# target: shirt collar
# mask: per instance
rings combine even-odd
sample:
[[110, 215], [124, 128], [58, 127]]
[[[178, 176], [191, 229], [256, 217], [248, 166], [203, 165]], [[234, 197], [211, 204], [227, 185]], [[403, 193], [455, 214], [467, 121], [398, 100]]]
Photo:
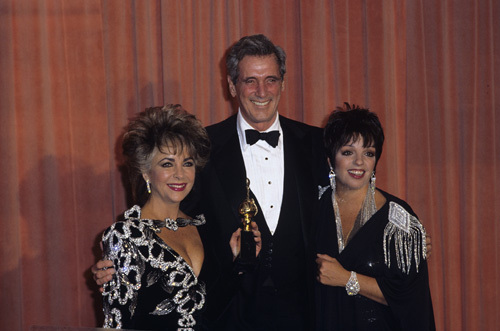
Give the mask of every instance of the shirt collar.
[[[256, 130], [244, 119], [241, 113], [241, 109], [239, 107], [237, 115], [237, 131], [239, 139], [241, 150], [246, 150], [250, 145], [247, 144], [246, 139], [245, 130], [250, 129]], [[268, 129], [264, 131], [259, 132], [266, 132], [278, 130], [280, 133], [279, 141], [283, 141], [282, 140], [283, 133], [280, 124], [279, 118], [279, 114], [277, 114], [276, 118], [272, 125]]]

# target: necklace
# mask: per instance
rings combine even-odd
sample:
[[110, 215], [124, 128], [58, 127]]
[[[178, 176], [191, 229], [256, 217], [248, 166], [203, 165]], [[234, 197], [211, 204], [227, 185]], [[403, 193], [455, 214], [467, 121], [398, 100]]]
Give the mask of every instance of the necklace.
[[[157, 220], [151, 219], [149, 220], [151, 229], [157, 233], [162, 231], [160, 230], [164, 227], [170, 230], [177, 231], [179, 227], [184, 227], [188, 225], [192, 225], [197, 226], [205, 224], [205, 218], [203, 214], [199, 214], [194, 219], [184, 218], [179, 218], [175, 219], [167, 218], [163, 220]], [[141, 217], [141, 209], [137, 204], [132, 207], [124, 213], [125, 219], [134, 219], [143, 220]]]
[[353, 230], [356, 229], [353, 235], [376, 213], [375, 196], [375, 186], [370, 185], [368, 189], [362, 206], [351, 229], [344, 240], [343, 233], [342, 224], [341, 220], [339, 207], [335, 195], [335, 191], [332, 192], [332, 203], [334, 211], [335, 217], [336, 226], [337, 234], [337, 238], [339, 253], [343, 251]]
[[199, 215], [193, 219], [179, 218], [175, 219], [167, 218], [163, 220], [152, 220], [154, 224], [150, 227], [156, 232], [160, 232], [163, 227], [173, 231], [177, 231], [179, 227], [184, 227], [188, 225], [192, 225], [196, 226], [201, 225], [205, 223], [205, 219], [203, 215]]

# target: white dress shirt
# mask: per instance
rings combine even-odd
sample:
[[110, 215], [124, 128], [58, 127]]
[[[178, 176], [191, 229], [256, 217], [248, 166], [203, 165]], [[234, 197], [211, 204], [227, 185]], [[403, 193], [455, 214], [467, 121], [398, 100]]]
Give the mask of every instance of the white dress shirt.
[[253, 129], [246, 121], [241, 114], [241, 110], [239, 110], [237, 116], [237, 130], [240, 144], [240, 148], [243, 156], [247, 177], [250, 181], [250, 188], [257, 199], [262, 210], [258, 211], [263, 213], [271, 234], [274, 234], [277, 227], [280, 213], [283, 196], [284, 178], [284, 152], [283, 133], [279, 121], [279, 116], [277, 116], [275, 121], [268, 130], [262, 132], [278, 130], [280, 133], [278, 144], [275, 148], [271, 147], [265, 140], [260, 140], [252, 146], [246, 143], [245, 129]]

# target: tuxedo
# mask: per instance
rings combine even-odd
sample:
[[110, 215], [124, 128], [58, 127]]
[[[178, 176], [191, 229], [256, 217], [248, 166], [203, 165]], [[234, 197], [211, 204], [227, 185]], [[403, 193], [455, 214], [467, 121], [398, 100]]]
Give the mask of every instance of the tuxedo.
[[309, 330], [311, 314], [308, 310], [310, 298], [306, 278], [313, 270], [308, 270], [306, 258], [312, 224], [312, 209], [318, 198], [318, 184], [325, 184], [327, 177], [326, 159], [324, 155], [320, 129], [280, 116], [279, 119], [283, 134], [284, 150], [284, 175], [283, 198], [278, 224], [273, 236], [261, 211], [254, 217], [262, 236], [262, 247], [256, 268], [241, 275], [235, 274], [232, 254], [228, 243], [232, 233], [241, 225], [241, 216], [238, 211], [239, 206], [246, 196], [246, 173], [237, 133], [236, 114], [223, 122], [207, 127], [212, 146], [210, 160], [197, 180], [195, 189], [201, 198], [199, 205], [200, 211], [205, 215], [206, 223], [200, 230], [206, 252], [203, 275], [206, 280], [208, 293], [206, 314], [212, 322], [212, 328], [218, 330]]

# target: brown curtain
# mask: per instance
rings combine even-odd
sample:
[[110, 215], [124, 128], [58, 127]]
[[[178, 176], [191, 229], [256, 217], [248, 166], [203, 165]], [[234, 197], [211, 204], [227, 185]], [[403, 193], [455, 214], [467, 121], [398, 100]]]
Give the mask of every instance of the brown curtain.
[[430, 259], [430, 279], [437, 326], [441, 330], [497, 330], [500, 320], [500, 120], [500, 3], [495, 0], [356, 0], [306, 1], [292, 0], [232, 1], [206, 0], [135, 1], [115, 0], [0, 0], [0, 236], [0, 330], [28, 330], [31, 325], [98, 326], [102, 321], [99, 294], [88, 269], [100, 256], [100, 234], [129, 204], [121, 176], [118, 141], [123, 128], [129, 118], [146, 107], [179, 102], [208, 125], [220, 121], [235, 111], [226, 89], [224, 57], [229, 46], [244, 35], [264, 33], [288, 52], [286, 87], [280, 106], [280, 114], [320, 127], [330, 111], [345, 101], [366, 106], [378, 113], [388, 135], [377, 175], [378, 186], [409, 201], [433, 237], [433, 253]]

